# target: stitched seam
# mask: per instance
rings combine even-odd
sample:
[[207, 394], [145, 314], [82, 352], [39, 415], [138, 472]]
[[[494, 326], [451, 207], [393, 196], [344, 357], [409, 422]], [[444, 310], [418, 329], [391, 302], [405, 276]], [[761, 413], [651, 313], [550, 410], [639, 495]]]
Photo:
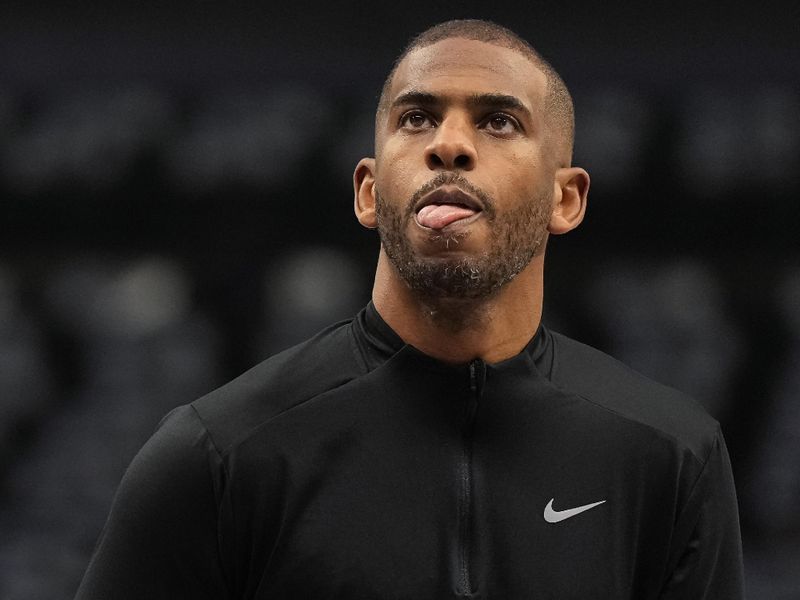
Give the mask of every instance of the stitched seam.
[[[211, 448], [216, 454], [219, 459], [226, 481], [229, 485], [231, 479], [227, 464], [214, 439], [206, 423], [193, 404], [188, 404], [200, 424], [203, 428], [205, 438], [209, 441]], [[220, 564], [220, 570], [225, 573], [224, 563], [222, 559], [220, 529], [220, 511], [222, 504], [221, 500], [224, 493], [222, 491], [216, 513], [217, 517], [217, 559]], [[230, 588], [230, 584], [226, 579], [225, 584], [228, 597], [232, 596]], [[233, 508], [231, 505], [231, 511], [233, 514]]]
[[229, 444], [229, 445], [220, 456], [225, 457], [233, 449], [248, 439], [265, 426], [279, 418], [309, 402], [313, 401], [323, 395], [336, 390], [356, 380], [358, 378], [351, 378], [333, 387], [321, 391], [308, 398], [301, 400], [266, 419], [242, 434]]
[[[685, 443], [678, 437], [662, 430], [656, 426], [645, 423], [598, 402], [570, 389], [554, 383], [552, 378], [557, 369], [556, 361], [557, 357], [556, 349], [554, 346], [554, 352], [553, 363], [548, 381], [550, 385], [562, 392], [581, 399], [590, 404], [622, 419], [628, 422], [650, 430], [656, 433], [659, 437], [670, 440], [676, 443], [679, 447], [687, 449], [691, 452], [692, 456], [699, 464], [704, 465], [705, 461], [701, 460], [695, 453], [689, 445]], [[557, 346], [557, 340], [554, 335], [553, 342]], [[717, 433], [721, 427], [717, 422]], [[705, 459], [707, 460], [710, 455], [711, 449]], [[714, 444], [711, 445], [713, 451]]]

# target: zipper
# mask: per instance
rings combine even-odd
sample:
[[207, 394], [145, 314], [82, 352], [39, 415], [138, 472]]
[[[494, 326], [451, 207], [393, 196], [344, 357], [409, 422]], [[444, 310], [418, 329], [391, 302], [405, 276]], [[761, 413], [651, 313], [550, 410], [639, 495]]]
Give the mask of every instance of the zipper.
[[485, 363], [480, 359], [476, 359], [469, 363], [469, 394], [466, 405], [464, 423], [462, 433], [462, 456], [460, 468], [460, 475], [461, 485], [459, 507], [459, 587], [462, 594], [469, 595], [472, 591], [472, 585], [470, 567], [470, 559], [473, 548], [473, 513], [474, 509], [473, 488], [473, 438], [475, 417], [479, 400], [482, 394], [485, 377]]

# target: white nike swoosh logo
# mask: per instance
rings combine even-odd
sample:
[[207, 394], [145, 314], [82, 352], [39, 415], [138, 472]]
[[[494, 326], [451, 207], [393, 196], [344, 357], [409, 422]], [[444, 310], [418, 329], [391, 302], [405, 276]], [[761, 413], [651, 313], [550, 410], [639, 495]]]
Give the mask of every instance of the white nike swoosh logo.
[[556, 523], [570, 518], [606, 502], [606, 500], [596, 502], [569, 509], [558, 511], [554, 510], [553, 507], [554, 498], [549, 501], [544, 510], [544, 519], [549, 523]]

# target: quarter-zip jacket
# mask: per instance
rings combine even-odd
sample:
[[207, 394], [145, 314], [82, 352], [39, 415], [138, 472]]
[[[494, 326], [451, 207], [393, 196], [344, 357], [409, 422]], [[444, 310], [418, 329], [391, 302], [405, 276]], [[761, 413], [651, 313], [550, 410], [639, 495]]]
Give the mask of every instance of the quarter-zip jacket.
[[650, 381], [598, 351], [542, 327], [520, 355], [493, 365], [478, 359], [464, 365], [447, 365], [403, 343], [370, 304], [358, 316], [266, 361], [216, 391], [169, 414], [127, 470], [77, 598], [86, 599], [448, 599], [737, 599], [743, 597], [741, 551], [736, 500], [727, 452], [717, 423], [684, 395]]

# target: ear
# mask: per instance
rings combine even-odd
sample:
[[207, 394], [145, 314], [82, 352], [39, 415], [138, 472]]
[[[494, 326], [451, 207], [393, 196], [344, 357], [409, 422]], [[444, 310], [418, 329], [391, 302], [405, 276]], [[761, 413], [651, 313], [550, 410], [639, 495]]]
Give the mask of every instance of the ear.
[[354, 189], [354, 210], [357, 218], [361, 225], [369, 229], [373, 229], [377, 228], [377, 223], [375, 197], [375, 158], [363, 158], [358, 163], [355, 169], [353, 177]]
[[582, 221], [585, 213], [590, 180], [588, 173], [583, 169], [578, 167], [558, 168], [555, 173], [554, 184], [553, 209], [548, 227], [548, 231], [553, 234], [564, 234], [577, 227]]

